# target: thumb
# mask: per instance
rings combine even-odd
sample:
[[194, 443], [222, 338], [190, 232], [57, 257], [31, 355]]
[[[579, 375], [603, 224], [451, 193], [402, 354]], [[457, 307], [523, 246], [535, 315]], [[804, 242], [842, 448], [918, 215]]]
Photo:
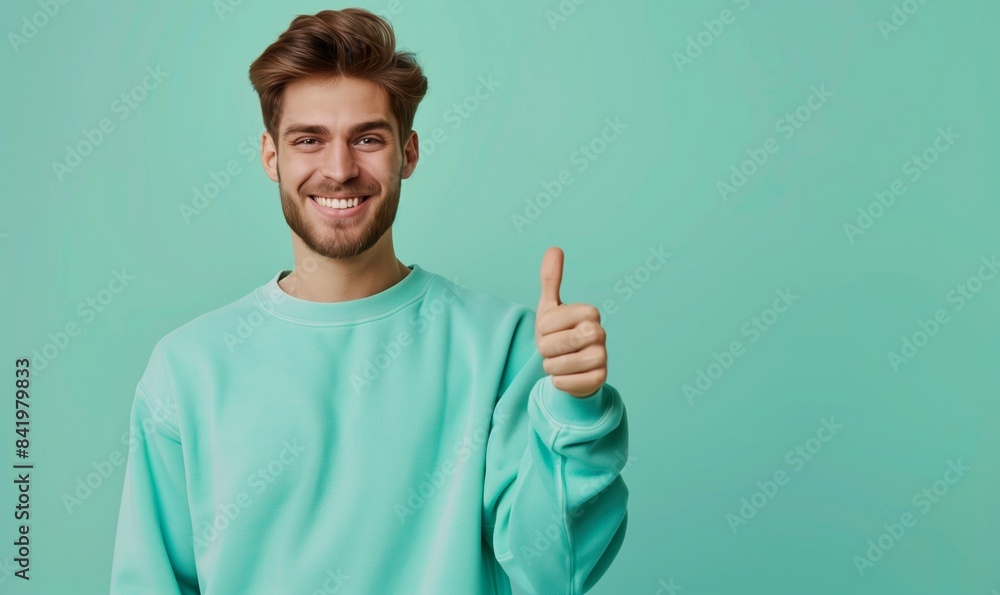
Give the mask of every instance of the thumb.
[[563, 269], [564, 255], [562, 250], [557, 247], [551, 247], [546, 250], [543, 258], [540, 277], [541, 283], [541, 295], [538, 309], [542, 310], [561, 305], [559, 293]]

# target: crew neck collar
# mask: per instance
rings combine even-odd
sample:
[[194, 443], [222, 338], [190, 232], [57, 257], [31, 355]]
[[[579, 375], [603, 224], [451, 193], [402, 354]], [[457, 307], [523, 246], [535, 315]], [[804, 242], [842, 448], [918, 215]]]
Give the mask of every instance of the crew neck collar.
[[300, 299], [288, 294], [278, 285], [278, 281], [290, 274], [290, 270], [282, 269], [272, 277], [270, 281], [255, 290], [254, 297], [257, 304], [264, 312], [283, 319], [303, 324], [322, 326], [335, 326], [359, 324], [389, 316], [416, 300], [426, 291], [431, 275], [417, 264], [406, 265], [411, 271], [407, 276], [392, 286], [378, 293], [362, 298], [340, 302], [317, 302]]

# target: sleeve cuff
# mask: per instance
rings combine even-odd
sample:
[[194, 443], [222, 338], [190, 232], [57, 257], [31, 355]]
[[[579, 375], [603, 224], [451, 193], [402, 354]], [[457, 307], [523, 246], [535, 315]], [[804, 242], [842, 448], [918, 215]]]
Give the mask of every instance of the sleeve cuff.
[[584, 397], [576, 397], [555, 387], [552, 383], [550, 375], [544, 379], [545, 390], [540, 403], [542, 410], [551, 418], [558, 423], [583, 426], [590, 426], [595, 424], [603, 418], [611, 408], [610, 399], [605, 383], [594, 394]]

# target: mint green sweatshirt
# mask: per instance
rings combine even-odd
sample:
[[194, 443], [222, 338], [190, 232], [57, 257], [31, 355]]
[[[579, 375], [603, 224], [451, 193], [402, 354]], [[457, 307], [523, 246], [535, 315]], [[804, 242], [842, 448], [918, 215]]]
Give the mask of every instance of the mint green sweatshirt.
[[588, 591], [605, 572], [620, 549], [626, 531], [628, 490], [620, 474], [628, 459], [627, 419], [620, 393], [608, 383], [591, 396], [578, 398], [556, 389], [544, 371], [534, 338], [535, 312], [527, 307], [464, 288], [414, 264], [404, 280], [378, 294], [346, 302], [322, 303], [293, 298], [277, 285], [285, 270], [244, 297], [169, 332], [156, 343], [132, 401], [130, 444], [111, 574], [111, 594], [452, 594], [523, 593], [576, 594]]

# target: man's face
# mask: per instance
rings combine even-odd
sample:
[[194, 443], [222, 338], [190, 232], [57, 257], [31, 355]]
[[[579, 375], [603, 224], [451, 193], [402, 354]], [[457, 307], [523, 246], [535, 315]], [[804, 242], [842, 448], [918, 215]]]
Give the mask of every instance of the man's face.
[[[411, 133], [405, 144], [400, 142], [398, 124], [391, 110], [386, 93], [374, 83], [354, 78], [338, 77], [334, 79], [311, 79], [294, 82], [285, 88], [277, 139], [265, 132], [262, 144], [262, 160], [269, 177], [278, 183], [284, 216], [290, 228], [314, 253], [328, 258], [347, 259], [363, 253], [373, 246], [393, 224], [397, 210], [402, 180], [409, 177], [416, 165], [418, 144], [416, 132]], [[324, 205], [317, 197], [333, 198], [338, 204], [341, 198], [361, 197], [358, 206], [344, 209]]]

